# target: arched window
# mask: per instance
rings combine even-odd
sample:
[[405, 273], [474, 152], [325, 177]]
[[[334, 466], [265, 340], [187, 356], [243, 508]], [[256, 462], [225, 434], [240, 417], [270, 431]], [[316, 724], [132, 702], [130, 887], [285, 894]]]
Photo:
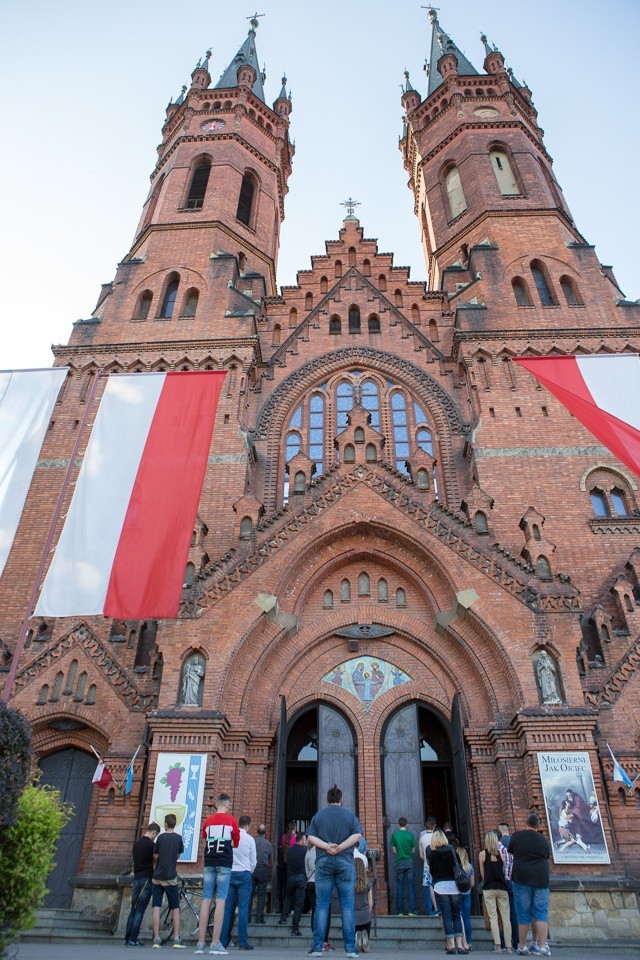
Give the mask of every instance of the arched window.
[[358, 596], [370, 596], [370, 579], [368, 574], [364, 571], [359, 574], [358, 580]]
[[406, 607], [406, 594], [404, 589], [398, 588], [396, 591], [396, 607]]
[[388, 585], [386, 579], [382, 578], [378, 580], [377, 590], [378, 602], [388, 602]]
[[474, 518], [474, 527], [477, 532], [483, 534], [489, 532], [489, 529], [486, 514], [482, 511], [477, 511]]
[[281, 328], [280, 324], [275, 323], [273, 328], [272, 335], [272, 346], [276, 346], [280, 344], [281, 338]]
[[289, 324], [291, 328], [297, 326], [298, 320], [297, 308], [295, 306], [290, 308], [289, 315]]
[[502, 196], [516, 196], [521, 194], [511, 166], [510, 161], [507, 155], [504, 151], [497, 149], [492, 149], [489, 154], [491, 166], [493, 170], [500, 192]]
[[67, 672], [66, 680], [63, 691], [62, 690], [63, 695], [69, 695], [73, 692], [78, 666], [78, 661], [74, 659], [69, 665]]
[[193, 173], [190, 187], [186, 203], [186, 209], [198, 209], [202, 208], [211, 168], [211, 162], [208, 158], [200, 161], [195, 168]]
[[343, 381], [337, 386], [336, 397], [337, 417], [336, 422], [338, 434], [344, 431], [347, 427], [348, 415], [353, 408], [354, 401], [353, 394], [353, 385], [349, 382]]
[[195, 575], [195, 565], [189, 561], [186, 566], [183, 583], [183, 587], [188, 587], [192, 585], [194, 581]]
[[402, 308], [403, 304], [403, 297], [402, 293], [400, 289], [396, 289], [394, 295], [394, 302], [396, 307]]
[[94, 705], [96, 701], [97, 688], [95, 684], [90, 684], [85, 701], [86, 705]]
[[335, 265], [334, 274], [335, 278], [341, 278], [343, 273], [343, 268], [342, 261], [338, 259], [335, 261]]
[[294, 478], [294, 483], [293, 492], [297, 494], [304, 493], [306, 492], [306, 477], [304, 471], [297, 471]]
[[378, 284], [380, 291], [385, 292], [387, 288], [386, 276], [384, 274], [380, 274], [378, 280]]
[[365, 439], [365, 433], [363, 427], [356, 427], [354, 434], [354, 441], [357, 443], [363, 443]]
[[417, 488], [420, 490], [424, 490], [428, 491], [430, 487], [429, 474], [427, 470], [422, 468], [417, 471], [416, 482], [417, 480]]
[[605, 642], [609, 643], [611, 642], [611, 638], [608, 626], [603, 623], [600, 626], [600, 633], [602, 638]]
[[326, 276], [322, 276], [320, 282], [320, 293], [325, 295], [328, 291], [328, 280]]
[[365, 458], [367, 462], [377, 462], [377, 451], [374, 443], [368, 443], [365, 449]]
[[168, 279], [160, 313], [160, 318], [164, 319], [168, 319], [172, 318], [175, 307], [179, 284], [179, 274], [171, 274]]
[[624, 493], [620, 488], [613, 488], [610, 492], [611, 501], [613, 506], [614, 514], [618, 516], [628, 516], [628, 511]]
[[541, 541], [541, 536], [539, 528], [537, 524], [533, 524], [532, 527], [532, 531], [534, 540], [539, 541]]
[[329, 609], [333, 608], [333, 592], [330, 590], [325, 590], [323, 598], [323, 606], [325, 609]]
[[62, 688], [64, 678], [64, 674], [60, 670], [56, 675], [52, 692], [50, 698], [49, 698], [51, 702], [58, 702]]
[[396, 468], [402, 472], [407, 473], [406, 461], [410, 454], [407, 414], [405, 397], [401, 392], [395, 391], [391, 397], [393, 432], [395, 451], [395, 462]]
[[348, 258], [349, 266], [356, 266], [356, 251], [355, 247], [350, 247], [348, 251]]
[[349, 463], [355, 462], [355, 447], [351, 444], [347, 444], [344, 449], [344, 462]]
[[341, 334], [341, 321], [340, 316], [334, 315], [330, 318], [329, 327], [329, 334]]
[[602, 491], [595, 488], [590, 491], [590, 497], [594, 512], [596, 517], [606, 517], [610, 516], [610, 511], [608, 502], [606, 496], [603, 491]]
[[363, 259], [362, 270], [364, 276], [369, 277], [371, 276], [371, 265], [369, 259]]
[[567, 276], [562, 276], [559, 281], [564, 296], [568, 305], [574, 306], [583, 305], [583, 302], [579, 294], [578, 289], [573, 280]]
[[185, 295], [181, 312], [181, 317], [186, 318], [191, 318], [195, 317], [199, 298], [199, 291], [195, 288], [190, 288]]
[[534, 281], [542, 306], [553, 306], [557, 305], [557, 301], [553, 295], [549, 284], [546, 270], [541, 261], [535, 260], [531, 264], [531, 271]]
[[625, 593], [623, 596], [624, 600], [625, 607], [627, 612], [633, 612], [634, 608], [632, 601], [629, 595]]
[[349, 309], [348, 320], [349, 318], [349, 334], [359, 334], [361, 331], [361, 321], [359, 308], [355, 305], [352, 305]]
[[420, 322], [420, 313], [419, 308], [417, 304], [413, 304], [411, 308], [411, 312], [412, 322], [417, 326]]
[[309, 410], [309, 435], [308, 456], [314, 461], [316, 468], [316, 474], [321, 475], [324, 471], [324, 397], [319, 393], [315, 393], [310, 397]]
[[439, 335], [437, 323], [434, 319], [429, 319], [429, 338], [433, 344], [439, 342]]
[[467, 209], [467, 205], [459, 173], [457, 167], [452, 166], [445, 175], [445, 186], [450, 208], [451, 217], [453, 220]]
[[[420, 428], [417, 432], [416, 438], [419, 448], [433, 456], [433, 442], [431, 432], [425, 428]], [[425, 419], [423, 415], [421, 419]], [[416, 418], [417, 420], [417, 413]]]
[[301, 450], [301, 436], [296, 432], [292, 432], [287, 437], [285, 449], [285, 456], [286, 462], [290, 462]]
[[155, 646], [157, 631], [157, 621], [153, 620], [148, 622], [143, 622], [140, 627], [134, 663], [134, 667], [150, 666], [151, 654]]
[[341, 602], [349, 602], [351, 599], [351, 594], [350, 581], [346, 578], [341, 581]]
[[536, 564], [537, 574], [543, 579], [552, 579], [552, 574], [549, 561], [544, 555], [540, 555], [537, 559]]
[[515, 277], [512, 281], [512, 286], [517, 305], [520, 307], [529, 307], [533, 305], [525, 282], [521, 277]]
[[362, 385], [361, 392], [361, 403], [363, 407], [370, 415], [370, 425], [376, 429], [380, 428], [380, 410], [378, 390], [376, 383], [370, 380], [366, 380]]
[[255, 189], [255, 181], [251, 174], [245, 173], [242, 180], [237, 209], [236, 218], [245, 225], [250, 226], [252, 217]]
[[134, 315], [134, 318], [138, 320], [144, 320], [148, 318], [153, 297], [151, 290], [144, 290], [139, 296]]
[[88, 677], [86, 672], [82, 672], [79, 676], [75, 695], [74, 699], [76, 702], [80, 702], [84, 699], [87, 682]]
[[49, 692], [49, 688], [48, 684], [44, 684], [41, 688], [38, 697], [37, 701], [36, 701], [38, 705], [44, 704], [48, 698]]
[[380, 321], [379, 317], [375, 314], [371, 314], [368, 319], [368, 330], [370, 334], [376, 334], [380, 333]]
[[240, 539], [250, 539], [252, 535], [253, 526], [251, 517], [245, 515], [241, 521], [239, 535]]
[[308, 312], [312, 310], [313, 306], [313, 295], [310, 291], [305, 296], [305, 311]]

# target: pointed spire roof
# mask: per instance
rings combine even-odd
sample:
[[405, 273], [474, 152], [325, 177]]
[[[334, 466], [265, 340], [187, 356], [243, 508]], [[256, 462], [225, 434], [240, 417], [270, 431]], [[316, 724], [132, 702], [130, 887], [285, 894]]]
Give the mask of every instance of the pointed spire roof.
[[443, 78], [437, 68], [437, 63], [444, 54], [453, 54], [458, 62], [458, 72], [460, 76], [466, 76], [479, 75], [479, 73], [446, 33], [441, 28], [437, 18], [437, 11], [433, 8], [429, 8], [429, 15], [432, 25], [432, 34], [428, 76], [429, 82], [427, 95], [431, 95], [443, 82]]
[[258, 26], [258, 20], [254, 17], [251, 22], [247, 38], [241, 46], [233, 60], [222, 74], [214, 88], [228, 89], [238, 86], [237, 74], [240, 67], [244, 64], [248, 64], [256, 71], [256, 79], [253, 85], [253, 93], [261, 100], [265, 102], [263, 83], [264, 83], [264, 75], [259, 66], [255, 41], [255, 32]]
[[279, 99], [288, 99], [286, 87], [287, 79], [286, 74], [283, 74], [282, 79], [282, 85], [281, 90], [279, 95]]

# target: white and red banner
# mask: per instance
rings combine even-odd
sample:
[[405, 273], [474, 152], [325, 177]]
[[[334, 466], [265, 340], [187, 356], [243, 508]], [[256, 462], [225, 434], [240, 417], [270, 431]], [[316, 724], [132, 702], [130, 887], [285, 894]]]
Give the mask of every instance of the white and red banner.
[[514, 361], [529, 371], [596, 437], [620, 460], [640, 476], [640, 356], [631, 354], [612, 355], [518, 358]]
[[178, 611], [189, 547], [210, 450], [218, 400], [225, 373], [218, 371], [119, 375], [110, 377], [101, 401], [65, 523], [35, 611], [36, 615], [57, 617], [98, 614], [121, 619], [174, 618]]
[[21, 370], [0, 372], [0, 576], [3, 570], [13, 543], [54, 405], [68, 370], [66, 366], [43, 370]]
[[114, 779], [112, 774], [104, 762], [100, 758], [92, 779], [92, 783], [103, 789], [109, 786]]

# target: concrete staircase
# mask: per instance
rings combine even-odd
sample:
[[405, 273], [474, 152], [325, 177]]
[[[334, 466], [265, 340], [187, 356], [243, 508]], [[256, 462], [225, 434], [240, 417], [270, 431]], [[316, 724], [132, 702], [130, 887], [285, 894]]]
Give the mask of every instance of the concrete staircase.
[[63, 942], [82, 941], [108, 942], [113, 940], [113, 923], [107, 920], [91, 919], [84, 917], [81, 911], [76, 910], [60, 909], [41, 909], [38, 913], [35, 927], [23, 933], [20, 939], [27, 941]]

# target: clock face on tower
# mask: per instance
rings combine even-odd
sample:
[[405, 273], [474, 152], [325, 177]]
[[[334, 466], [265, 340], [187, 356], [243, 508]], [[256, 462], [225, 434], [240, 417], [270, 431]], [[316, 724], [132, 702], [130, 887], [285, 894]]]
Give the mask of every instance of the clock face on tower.
[[478, 107], [473, 111], [476, 116], [487, 119], [492, 118], [498, 116], [499, 112], [498, 110], [492, 107]]
[[225, 121], [221, 120], [208, 120], [201, 123], [201, 129], [204, 131], [214, 131], [219, 130], [225, 127]]

